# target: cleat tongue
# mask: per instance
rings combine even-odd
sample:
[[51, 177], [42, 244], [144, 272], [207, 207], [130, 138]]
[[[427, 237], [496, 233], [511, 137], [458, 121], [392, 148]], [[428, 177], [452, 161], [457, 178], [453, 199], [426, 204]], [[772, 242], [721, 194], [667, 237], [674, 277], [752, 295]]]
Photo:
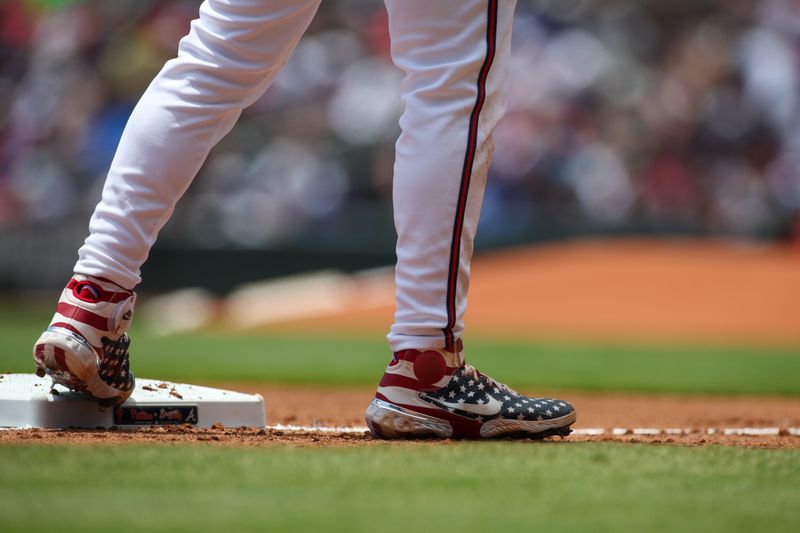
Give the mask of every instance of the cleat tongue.
[[90, 301], [97, 301], [100, 296], [99, 290], [91, 285], [87, 284], [82, 284], [77, 287], [77, 293], [83, 298]]
[[46, 375], [46, 373], [44, 369], [43, 368], [39, 368], [37, 367], [36, 371], [36, 375], [41, 378], [44, 378]]

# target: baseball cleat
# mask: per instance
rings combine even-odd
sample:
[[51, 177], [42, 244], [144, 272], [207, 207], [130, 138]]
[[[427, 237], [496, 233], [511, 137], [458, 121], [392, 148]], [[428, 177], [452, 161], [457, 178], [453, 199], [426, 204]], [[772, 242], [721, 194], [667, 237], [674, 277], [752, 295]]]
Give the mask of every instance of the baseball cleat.
[[130, 340], [126, 332], [131, 323], [136, 294], [105, 280], [77, 274], [68, 284], [61, 294], [53, 320], [34, 345], [33, 356], [37, 369], [36, 373], [41, 377], [49, 376], [53, 382], [83, 393], [105, 405], [115, 405], [124, 402], [134, 390], [135, 378], [129, 367], [129, 348]]
[[427, 438], [542, 438], [554, 435], [567, 436], [571, 431], [570, 426], [577, 420], [574, 407], [563, 400], [527, 397], [483, 374], [464, 361], [459, 342], [455, 351], [439, 350], [405, 350], [395, 354], [380, 383], [376, 394], [364, 415], [372, 437], [390, 439]]

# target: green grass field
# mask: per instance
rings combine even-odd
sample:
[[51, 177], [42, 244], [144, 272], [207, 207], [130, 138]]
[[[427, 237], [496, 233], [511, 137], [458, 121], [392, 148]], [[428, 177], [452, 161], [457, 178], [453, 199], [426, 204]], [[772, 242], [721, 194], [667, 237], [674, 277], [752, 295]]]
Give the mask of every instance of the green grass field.
[[[618, 391], [800, 395], [800, 348], [714, 346], [604, 345], [576, 342], [514, 342], [490, 339], [468, 339], [469, 360], [483, 371], [516, 387], [527, 389], [613, 390]], [[233, 334], [220, 332], [191, 333], [158, 337], [135, 324], [132, 334], [132, 364], [138, 376], [162, 379], [205, 382], [224, 381], [292, 383], [335, 385], [375, 384], [390, 356], [385, 338], [329, 336], [321, 334], [293, 335], [270, 333]], [[51, 316], [51, 310], [37, 307], [11, 309], [0, 306], [0, 338], [4, 339], [0, 360], [0, 372], [31, 372], [33, 368], [30, 354], [32, 345]]]
[[3, 531], [151, 531], [155, 530], [260, 531], [697, 531], [710, 532], [797, 531], [800, 524], [799, 496], [800, 465], [797, 452], [714, 447], [697, 448], [588, 444], [461, 443], [430, 447], [419, 445], [305, 449], [282, 446], [257, 449], [218, 448], [194, 445], [172, 446], [0, 447], [0, 514]]
[[[565, 442], [535, 443], [450, 443], [432, 447], [412, 443], [340, 448], [303, 448], [278, 444], [254, 449], [200, 444], [107, 446], [52, 446], [0, 445], [0, 530], [117, 531], [165, 530], [220, 531], [429, 531], [702, 531], [707, 532], [800, 531], [800, 450], [577, 443]], [[524, 388], [651, 391], [666, 392], [800, 395], [800, 349], [670, 346], [620, 346], [579, 343], [529, 343], [470, 338], [470, 360], [490, 374]], [[265, 334], [234, 335], [217, 332], [156, 337], [139, 327], [133, 331], [134, 366], [139, 376], [189, 381], [284, 382], [329, 385], [374, 384], [389, 355], [383, 339]], [[49, 308], [0, 308], [0, 371], [31, 372], [30, 347], [51, 314]]]

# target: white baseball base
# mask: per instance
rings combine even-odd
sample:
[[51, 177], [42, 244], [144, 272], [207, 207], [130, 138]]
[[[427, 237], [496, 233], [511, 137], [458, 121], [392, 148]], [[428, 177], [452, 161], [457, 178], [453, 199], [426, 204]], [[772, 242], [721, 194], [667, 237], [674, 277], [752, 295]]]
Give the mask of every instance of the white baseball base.
[[126, 428], [190, 424], [197, 427], [206, 428], [216, 424], [232, 427], [246, 426], [264, 428], [266, 424], [264, 397], [207, 387], [137, 378], [136, 387], [131, 397], [119, 407], [104, 408], [81, 394], [70, 391], [60, 386], [53, 387], [49, 378], [40, 378], [33, 374], [0, 374], [0, 428], [55, 428], [59, 429], [78, 428], [89, 429], [119, 427]]

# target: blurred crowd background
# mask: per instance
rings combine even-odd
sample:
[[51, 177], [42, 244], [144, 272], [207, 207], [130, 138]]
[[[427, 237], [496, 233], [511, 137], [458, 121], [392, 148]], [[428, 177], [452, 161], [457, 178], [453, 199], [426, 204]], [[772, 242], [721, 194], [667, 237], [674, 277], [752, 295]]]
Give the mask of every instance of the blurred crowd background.
[[[800, 242], [800, 0], [519, 0], [513, 35], [512, 83], [507, 116], [499, 126], [477, 244], [482, 248], [576, 236], [604, 234], [713, 235]], [[398, 134], [400, 72], [391, 63], [384, 7], [379, 0], [328, 0], [273, 87], [243, 115], [237, 127], [213, 152], [160, 238], [152, 259], [166, 273], [174, 262], [177, 277], [188, 259], [207, 253], [226, 258], [282, 253], [285, 258], [317, 253], [353, 267], [392, 263], [391, 186], [394, 142]], [[0, 5], [0, 287], [62, 283], [72, 264], [128, 115], [153, 76], [170, 59], [200, 4], [189, 0], [1, 0]]]

